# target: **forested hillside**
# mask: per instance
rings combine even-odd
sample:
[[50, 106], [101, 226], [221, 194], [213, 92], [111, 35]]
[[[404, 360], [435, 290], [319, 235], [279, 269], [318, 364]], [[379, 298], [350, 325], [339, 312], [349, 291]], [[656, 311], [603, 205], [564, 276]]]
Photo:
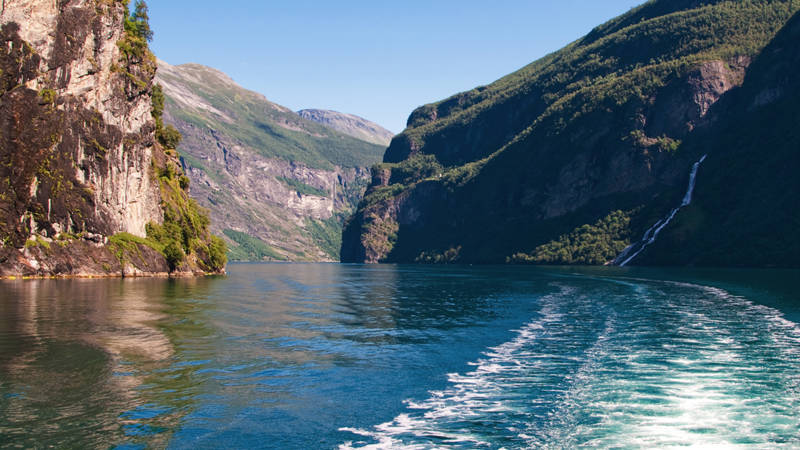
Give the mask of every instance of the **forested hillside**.
[[[493, 83], [417, 109], [409, 117], [408, 128], [394, 139], [381, 164], [373, 169], [373, 183], [344, 235], [343, 254], [346, 261], [517, 262], [595, 264], [611, 262], [621, 249], [633, 242], [682, 199], [692, 165], [709, 150], [688, 142], [716, 127], [722, 119], [714, 106], [742, 85], [754, 61], [800, 6], [790, 1], [679, 1], [653, 0], [593, 30], [583, 38]], [[698, 193], [702, 187], [702, 178], [719, 156], [711, 153], [708, 166], [701, 169]]]

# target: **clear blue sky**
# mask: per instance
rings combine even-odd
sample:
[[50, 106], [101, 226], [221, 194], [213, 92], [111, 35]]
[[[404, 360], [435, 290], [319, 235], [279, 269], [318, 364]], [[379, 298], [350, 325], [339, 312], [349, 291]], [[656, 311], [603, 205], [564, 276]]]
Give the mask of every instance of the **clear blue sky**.
[[151, 24], [156, 34], [151, 46], [157, 56], [171, 64], [199, 63], [220, 69], [246, 88], [260, 92], [272, 101], [296, 110], [306, 108], [330, 109], [356, 114], [378, 123], [394, 132], [401, 132], [409, 114], [416, 107], [495, 80], [571, 42], [607, 20], [627, 11], [643, 0], [406, 0], [402, 1], [364, 0], [315, 1], [305, 0], [149, 0]]

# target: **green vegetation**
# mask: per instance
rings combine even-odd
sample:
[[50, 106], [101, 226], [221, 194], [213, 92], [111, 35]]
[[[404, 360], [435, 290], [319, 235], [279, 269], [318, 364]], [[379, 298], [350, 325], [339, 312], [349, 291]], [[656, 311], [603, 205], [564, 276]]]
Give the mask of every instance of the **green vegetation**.
[[[658, 88], [694, 69], [698, 63], [711, 60], [728, 60], [737, 56], [757, 54], [800, 6], [787, 1], [759, 0], [709, 2], [697, 7], [682, 1], [657, 0], [648, 2], [597, 28], [588, 35], [561, 50], [493, 83], [420, 108], [412, 114], [408, 128], [402, 135], [406, 142], [412, 142], [425, 153], [437, 154], [460, 141], [465, 130], [472, 130], [471, 137], [478, 133], [469, 126], [479, 117], [485, 120], [498, 107], [503, 110], [513, 105], [519, 97], [532, 95], [542, 100], [521, 110], [519, 119], [501, 126], [502, 133], [488, 133], [479, 140], [486, 141], [480, 150], [482, 157], [502, 148], [508, 131], [518, 136], [530, 126], [550, 118], [561, 127], [603, 106], [620, 106], [633, 100], [646, 101]], [[469, 152], [462, 152], [454, 158], [440, 158], [448, 163], [465, 162], [462, 156], [471, 156]], [[490, 130], [501, 123], [491, 119], [481, 127]], [[439, 134], [446, 131], [458, 133], [445, 140]], [[464, 148], [471, 148], [477, 145], [464, 142]], [[389, 150], [390, 157], [399, 148]]]
[[39, 96], [43, 104], [51, 104], [49, 105], [55, 104], [57, 97], [57, 92], [52, 89], [46, 88], [39, 91]]
[[156, 84], [152, 88], [151, 107], [151, 113], [156, 122], [156, 137], [160, 144], [168, 151], [177, 149], [182, 139], [180, 132], [174, 126], [170, 125], [165, 126], [163, 120], [164, 105], [165, 97], [163, 93], [163, 89], [160, 85]]
[[209, 267], [218, 270], [220, 270], [225, 267], [228, 261], [227, 250], [227, 245], [223, 239], [215, 235], [211, 235], [207, 247], [207, 260]]
[[186, 255], [183, 249], [176, 239], [169, 239], [164, 247], [163, 255], [164, 255], [169, 265], [171, 270], [176, 270], [179, 266], [185, 259]]
[[388, 186], [382, 186], [368, 191], [358, 208], [363, 209], [386, 201], [395, 197], [406, 190], [406, 186], [399, 184], [392, 184]]
[[289, 189], [294, 190], [298, 193], [304, 195], [309, 195], [321, 197], [327, 197], [328, 193], [327, 192], [312, 186], [306, 184], [298, 180], [290, 178], [284, 177], [277, 177], [277, 179], [286, 185]]
[[[226, 262], [224, 256], [224, 243], [218, 238], [211, 235], [208, 230], [210, 222], [207, 211], [200, 207], [195, 200], [190, 198], [186, 192], [181, 186], [180, 179], [176, 177], [177, 169], [163, 170], [159, 178], [164, 216], [164, 224], [149, 223], [147, 227], [148, 238], [153, 240], [163, 246], [163, 251], [173, 271], [185, 260], [186, 256], [197, 254], [201, 255], [199, 263], [205, 265], [208, 270], [216, 271], [222, 269]], [[172, 162], [167, 162], [167, 168], [171, 167]]]
[[[182, 98], [167, 98], [162, 102], [154, 101], [154, 110], [158, 112], [165, 107], [172, 122], [185, 135], [179, 146], [184, 166], [202, 172], [212, 183], [196, 187], [193, 192], [204, 206], [211, 207], [213, 220], [227, 223], [226, 227], [248, 231], [253, 236], [269, 236], [268, 243], [290, 260], [336, 259], [339, 252], [340, 219], [318, 222], [306, 222], [307, 213], [287, 210], [285, 205], [263, 203], [250, 190], [248, 183], [237, 179], [239, 163], [262, 161], [266, 158], [290, 161], [301, 171], [307, 166], [314, 171], [313, 176], [322, 175], [333, 183], [322, 183], [276, 169], [272, 162], [264, 174], [302, 196], [316, 196], [334, 200], [335, 215], [350, 214], [358, 204], [370, 179], [364, 169], [380, 161], [385, 147], [361, 141], [318, 123], [305, 119], [288, 109], [270, 102], [262, 95], [243, 89], [217, 70], [193, 64], [165, 66], [159, 71], [159, 81], [164, 87], [160, 94], [187, 91], [193, 93], [192, 101]], [[276, 258], [263, 248], [238, 249], [227, 235], [225, 240], [231, 245], [230, 258], [238, 260]], [[216, 140], [223, 150], [225, 159], [209, 158], [208, 139]], [[323, 175], [320, 170], [331, 171]], [[254, 185], [264, 180], [254, 180]]]
[[425, 154], [418, 154], [399, 163], [393, 164], [382, 164], [378, 166], [378, 170], [385, 169], [391, 169], [390, 184], [404, 184], [432, 177], [437, 177], [444, 172], [444, 168], [439, 163], [435, 155]]
[[174, 118], [202, 129], [211, 128], [220, 134], [266, 156], [304, 163], [314, 168], [331, 169], [335, 165], [343, 167], [368, 167], [380, 161], [384, 151], [384, 147], [359, 140], [314, 122], [303, 119], [295, 113], [270, 102], [261, 95], [244, 89], [234, 84], [212, 69], [196, 65], [184, 65], [176, 68], [192, 77], [183, 77], [164, 71], [160, 73], [163, 82], [185, 86], [220, 113], [210, 113], [206, 110], [192, 109], [167, 97], [166, 101]]
[[584, 225], [550, 243], [538, 247], [530, 254], [518, 253], [507, 259], [507, 262], [520, 263], [551, 264], [570, 265], [574, 264], [587, 265], [599, 265], [604, 264], [612, 260], [624, 250], [630, 243], [630, 214], [620, 211], [615, 211], [593, 225]]
[[123, 54], [129, 62], [133, 59], [140, 61], [151, 56], [148, 46], [148, 42], [152, 39], [153, 33], [149, 25], [148, 9], [146, 3], [142, 0], [136, 0], [133, 13], [130, 12], [128, 2], [125, 0], [124, 37], [117, 44]]
[[[164, 253], [164, 247], [161, 243], [149, 238], [142, 238], [126, 232], [122, 232], [109, 237], [108, 242], [108, 247], [114, 254], [119, 261], [123, 264], [128, 261], [132, 255], [136, 255], [140, 260], [144, 259], [140, 246], [148, 247], [163, 255]], [[175, 269], [170, 261], [168, 261], [172, 270]]]
[[222, 233], [238, 245], [229, 249], [228, 257], [232, 260], [237, 261], [261, 261], [265, 260], [278, 261], [284, 261], [286, 258], [273, 249], [269, 244], [259, 239], [242, 232], [229, 229], [225, 229]]
[[[653, 201], [661, 207], [673, 196], [672, 186], [685, 188], [685, 173], [703, 147], [689, 144], [704, 124], [693, 89], [711, 89], [692, 83], [703, 77], [724, 77], [729, 84], [740, 84], [750, 59], [755, 58], [800, 7], [800, 2], [773, 0], [652, 0], [599, 27], [581, 39], [493, 83], [420, 108], [412, 113], [406, 130], [394, 139], [377, 171], [391, 169], [390, 185], [370, 188], [352, 222], [359, 230], [345, 235], [343, 258], [347, 261], [376, 255], [379, 260], [398, 262], [420, 260], [436, 262], [451, 248], [460, 248], [460, 262], [503, 262], [509, 255], [512, 262], [592, 264], [606, 263], [627, 239], [625, 229], [638, 233], [646, 220], [638, 208]], [[400, 226], [396, 233], [386, 233], [377, 217], [386, 217], [388, 211], [400, 207], [420, 217], [414, 223]], [[634, 211], [624, 225], [617, 210]], [[616, 222], [594, 221], [607, 216]]]
[[186, 190], [189, 188], [190, 184], [190, 179], [185, 175], [180, 175], [178, 178], [179, 184], [181, 188], [181, 189]]
[[109, 243], [123, 249], [131, 251], [136, 251], [136, 245], [143, 245], [162, 253], [164, 248], [162, 244], [150, 238], [144, 238], [125, 232], [121, 232], [109, 237]]
[[763, 267], [796, 267], [800, 265], [799, 201], [800, 185], [797, 169], [800, 165], [800, 130], [797, 119], [800, 102], [800, 79], [793, 75], [800, 71], [800, 14], [796, 14], [790, 22], [751, 65], [744, 84], [737, 94], [727, 100], [713, 128], [686, 140], [680, 150], [709, 155], [698, 172], [698, 184], [692, 204], [679, 212], [669, 227], [664, 229], [657, 240], [637, 260], [638, 264]]
[[25, 242], [25, 248], [32, 248], [41, 247], [49, 251], [51, 247], [49, 242], [45, 240], [40, 236], [36, 235], [34, 239], [30, 239]]
[[68, 232], [62, 232], [57, 236], [57, 240], [66, 242], [80, 239], [82, 238], [84, 233], [77, 234]]
[[[165, 257], [171, 271], [179, 269], [186, 261], [187, 253], [180, 241], [184, 233], [172, 222], [163, 225], [153, 224], [148, 224], [147, 229], [148, 234], [147, 238], [138, 237], [129, 233], [119, 233], [109, 237], [109, 247], [114, 253], [120, 262], [124, 262], [132, 255], [136, 255], [144, 261], [140, 246], [151, 248]], [[210, 236], [208, 244], [198, 240], [190, 249], [195, 252], [203, 251], [203, 260], [198, 262], [207, 270], [214, 271], [221, 270], [227, 263], [226, 246], [223, 240], [215, 236]]]
[[415, 260], [416, 263], [435, 264], [448, 264], [457, 263], [460, 257], [462, 246], [457, 247], [452, 247], [443, 252], [427, 251], [420, 254]]
[[334, 216], [326, 220], [306, 219], [306, 227], [315, 243], [322, 250], [334, 260], [338, 261], [340, 257], [340, 253], [342, 238], [342, 217]]
[[[118, 257], [123, 258], [125, 251], [131, 252], [141, 244], [160, 252], [166, 259], [172, 272], [185, 264], [190, 256], [203, 270], [216, 271], [222, 270], [227, 262], [225, 243], [219, 238], [211, 235], [208, 230], [210, 222], [207, 212], [188, 196], [189, 179], [170, 155], [177, 156], [175, 152], [182, 138], [180, 133], [172, 126], [165, 126], [163, 120], [165, 98], [162, 87], [156, 84], [151, 88], [151, 114], [156, 124], [155, 137], [168, 157], [161, 167], [155, 167], [160, 187], [164, 217], [163, 224], [151, 223], [147, 225], [147, 238], [145, 239], [124, 233], [114, 236], [111, 242], [118, 250]], [[132, 63], [143, 62], [146, 69], [155, 70], [155, 58], [149, 50], [148, 43], [154, 35], [149, 25], [148, 9], [144, 1], [136, 0], [133, 12], [129, 11], [127, 2], [125, 2], [126, 11], [124, 24], [125, 34], [118, 44], [129, 67]], [[126, 72], [139, 85], [149, 85], [131, 73]]]
[[133, 13], [127, 13], [125, 18], [124, 25], [125, 31], [131, 35], [142, 39], [146, 42], [152, 41], [153, 33], [149, 25], [148, 7], [143, 0], [136, 0]]

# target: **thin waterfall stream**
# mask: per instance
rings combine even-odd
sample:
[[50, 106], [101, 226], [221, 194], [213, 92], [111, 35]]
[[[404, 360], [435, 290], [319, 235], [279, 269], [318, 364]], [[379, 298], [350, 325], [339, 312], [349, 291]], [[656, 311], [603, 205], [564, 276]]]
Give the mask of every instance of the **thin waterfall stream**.
[[[672, 210], [666, 217], [647, 230], [641, 240], [625, 249], [617, 258], [613, 264], [624, 267], [644, 251], [649, 246], [654, 243], [659, 233], [673, 220], [676, 215], [682, 208], [691, 204], [694, 189], [695, 189], [697, 174], [700, 166], [708, 156], [704, 155], [701, 159], [694, 164], [690, 173], [689, 183], [687, 191], [680, 205]], [[628, 256], [637, 246], [640, 246], [638, 250], [629, 257]]]

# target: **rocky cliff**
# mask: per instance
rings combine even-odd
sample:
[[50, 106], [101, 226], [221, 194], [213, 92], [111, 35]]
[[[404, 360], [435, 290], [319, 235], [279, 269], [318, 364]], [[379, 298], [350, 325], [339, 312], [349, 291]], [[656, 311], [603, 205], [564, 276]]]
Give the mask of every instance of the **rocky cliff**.
[[106, 0], [27, 0], [2, 3], [0, 19], [0, 163], [0, 276], [45, 276], [58, 275], [103, 276], [214, 272], [222, 270], [225, 262], [218, 258], [220, 242], [214, 241], [201, 222], [187, 227], [188, 217], [202, 218], [205, 214], [189, 203], [185, 190], [176, 187], [180, 176], [177, 157], [156, 139], [163, 130], [153, 96], [156, 61], [147, 48], [149, 29], [144, 3], [131, 12], [126, 2]]
[[684, 142], [686, 152], [709, 154], [700, 169], [692, 203], [677, 214], [674, 220], [638, 260], [638, 264], [764, 267], [797, 267], [800, 263], [800, 175], [800, 77], [800, 14], [796, 14], [792, 19], [750, 65], [743, 86], [722, 98], [710, 113], [716, 117], [714, 125]]
[[388, 147], [394, 134], [379, 125], [360, 117], [350, 114], [342, 113], [335, 111], [315, 109], [305, 109], [297, 112], [301, 117], [330, 127], [343, 133], [361, 140], [383, 146]]
[[165, 121], [176, 126], [184, 136], [180, 146], [184, 167], [191, 181], [193, 197], [202, 205], [211, 209], [212, 229], [223, 235], [229, 244], [231, 259], [240, 260], [337, 261], [339, 256], [342, 219], [353, 212], [369, 181], [368, 167], [380, 161], [384, 147], [352, 137], [327, 126], [303, 118], [287, 108], [269, 101], [263, 95], [244, 89], [223, 73], [215, 69], [195, 64], [174, 66], [159, 61], [158, 81], [163, 85], [166, 98]]
[[682, 199], [692, 165], [706, 149], [683, 144], [716, 125], [720, 115], [712, 112], [718, 102], [741, 85], [754, 57], [769, 43], [799, 5], [786, 1], [679, 1], [653, 0], [595, 29], [580, 40], [496, 82], [418, 109], [411, 114], [405, 131], [393, 139], [382, 164], [373, 171], [372, 183], [343, 236], [343, 261], [510, 262], [573, 264], [601, 264], [609, 262]]

